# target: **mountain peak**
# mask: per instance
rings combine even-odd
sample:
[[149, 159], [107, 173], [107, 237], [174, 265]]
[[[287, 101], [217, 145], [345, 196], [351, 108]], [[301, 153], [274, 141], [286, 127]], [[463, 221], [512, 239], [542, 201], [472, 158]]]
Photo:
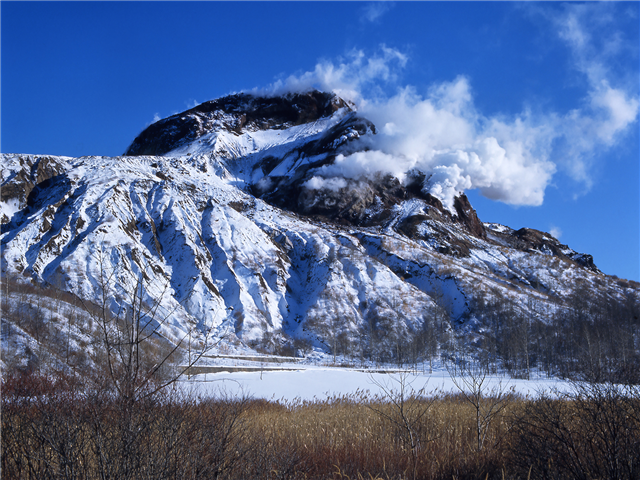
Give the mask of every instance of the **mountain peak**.
[[125, 152], [126, 156], [155, 155], [164, 155], [187, 143], [193, 142], [203, 135], [218, 130], [233, 132], [239, 134], [243, 131], [253, 131], [271, 129], [281, 129], [312, 122], [332, 115], [342, 107], [351, 111], [355, 109], [354, 105], [342, 99], [334, 94], [313, 90], [302, 93], [291, 93], [280, 96], [259, 96], [248, 93], [233, 94], [203, 103], [183, 112], [155, 122], [141, 132]]

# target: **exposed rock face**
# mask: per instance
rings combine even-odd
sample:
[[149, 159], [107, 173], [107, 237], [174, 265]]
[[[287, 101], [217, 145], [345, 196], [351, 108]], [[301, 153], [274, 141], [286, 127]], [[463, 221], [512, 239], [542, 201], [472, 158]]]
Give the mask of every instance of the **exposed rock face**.
[[592, 256], [575, 252], [566, 245], [562, 244], [556, 239], [547, 233], [532, 229], [526, 228], [522, 228], [512, 233], [512, 240], [518, 249], [525, 251], [549, 253], [558, 257], [572, 260], [582, 266], [598, 273], [599, 269], [594, 265]]
[[333, 163], [338, 153], [352, 142], [370, 133], [375, 133], [375, 126], [369, 121], [353, 115], [347, 115], [339, 122], [329, 128], [319, 136], [296, 146], [289, 151], [286, 156], [298, 160], [309, 160], [297, 165], [283, 175], [274, 173], [282, 161], [282, 157], [272, 156], [267, 156], [254, 166], [254, 170], [260, 168], [263, 174], [268, 177], [269, 182], [252, 183], [249, 188], [253, 194], [270, 202], [294, 211], [299, 207], [301, 213], [305, 213], [305, 201], [299, 197], [305, 188], [303, 184], [311, 178], [315, 169]]
[[257, 97], [246, 94], [237, 94], [206, 102], [191, 109], [156, 122], [148, 127], [138, 136], [127, 150], [124, 155], [163, 155], [186, 143], [194, 141], [204, 134], [215, 129], [224, 129], [240, 134], [243, 130], [280, 129], [311, 122], [331, 115], [341, 108], [351, 108], [346, 102], [335, 95], [316, 91], [302, 94], [294, 94], [278, 97]]
[[538, 253], [555, 256], [561, 259], [573, 262], [593, 272], [601, 273], [594, 263], [591, 255], [576, 252], [566, 245], [562, 244], [556, 239], [548, 233], [528, 228], [523, 228], [516, 230], [501, 226], [499, 231], [492, 230], [492, 237], [497, 238], [504, 241], [512, 247], [523, 252]]
[[[47, 196], [48, 190], [52, 185], [68, 186], [68, 182], [64, 174], [64, 168], [59, 158], [47, 156], [32, 157], [28, 156], [21, 156], [19, 160], [24, 167], [13, 176], [9, 175], [6, 179], [2, 177], [2, 187], [0, 191], [0, 203], [13, 203], [19, 205], [24, 205], [35, 211], [47, 203], [57, 204], [62, 197], [55, 199]], [[0, 212], [0, 222], [3, 232], [9, 228], [4, 226], [12, 220], [6, 212]], [[50, 216], [51, 212], [47, 210], [43, 215]], [[44, 229], [48, 229], [48, 219]]]
[[[126, 155], [162, 155], [180, 146], [195, 142], [207, 133], [225, 131], [237, 135], [268, 130], [284, 130], [330, 117], [341, 109], [350, 112], [321, 133], [291, 147], [286, 153], [280, 149], [274, 154], [265, 154], [253, 161], [251, 178], [258, 178], [247, 182], [244, 190], [270, 204], [322, 222], [354, 227], [387, 227], [392, 225], [395, 230], [412, 239], [427, 242], [441, 253], [463, 257], [469, 256], [473, 243], [469, 238], [487, 239], [486, 228], [463, 193], [454, 199], [454, 212], [446, 210], [439, 199], [423, 191], [425, 176], [422, 172], [412, 172], [403, 184], [390, 175], [341, 180], [330, 188], [312, 188], [307, 185], [319, 168], [332, 164], [339, 153], [351, 153], [365, 147], [356, 145], [359, 139], [377, 133], [373, 123], [355, 114], [355, 106], [332, 94], [312, 91], [307, 93], [289, 94], [282, 97], [258, 97], [247, 94], [232, 95], [204, 103], [184, 112], [156, 122], [139, 135], [129, 148]], [[598, 272], [590, 255], [577, 253], [541, 232], [525, 229], [516, 232], [510, 229], [497, 234], [511, 246], [523, 251], [548, 253]], [[398, 218], [398, 208], [408, 201], [419, 201], [424, 207]], [[240, 175], [234, 164], [239, 163], [238, 153], [226, 165], [232, 175]], [[284, 169], [283, 157], [289, 158], [289, 167]], [[226, 149], [220, 155], [228, 155]]]
[[454, 198], [454, 205], [459, 221], [474, 235], [480, 238], [486, 238], [485, 228], [481, 221], [479, 220], [475, 211], [470, 204], [466, 195], [462, 194]]
[[5, 202], [14, 199], [24, 202], [31, 197], [32, 192], [39, 184], [42, 188], [46, 188], [46, 184], [42, 183], [48, 181], [61, 173], [63, 169], [56, 158], [47, 156], [41, 157], [22, 156], [19, 161], [27, 168], [16, 173], [15, 177], [6, 179], [2, 177], [2, 188], [0, 191], [0, 201]]

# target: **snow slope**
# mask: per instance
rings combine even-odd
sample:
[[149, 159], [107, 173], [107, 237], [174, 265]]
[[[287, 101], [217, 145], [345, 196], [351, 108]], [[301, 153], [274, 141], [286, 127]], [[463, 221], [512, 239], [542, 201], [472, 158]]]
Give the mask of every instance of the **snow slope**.
[[[173, 120], [193, 122], [184, 139], [172, 136], [164, 156], [72, 157], [0, 154], [2, 192], [0, 200], [2, 276], [56, 287], [93, 302], [104, 292], [104, 272], [114, 273], [109, 293], [113, 307], [126, 304], [126, 294], [138, 278], [144, 278], [148, 303], [161, 299], [162, 336], [175, 343], [192, 332], [198, 342], [211, 333], [232, 351], [246, 351], [300, 339], [328, 353], [338, 347], [355, 354], [373, 346], [369, 333], [375, 330], [378, 347], [392, 351], [399, 338], [411, 339], [421, 331], [427, 319], [444, 316], [452, 328], [471, 328], [476, 320], [473, 307], [480, 299], [509, 297], [528, 314], [539, 316], [563, 307], [560, 300], [580, 285], [620, 292], [614, 281], [600, 273], [587, 255], [578, 254], [549, 235], [525, 229], [516, 232], [504, 226], [480, 223], [464, 195], [456, 199], [455, 212], [410, 185], [388, 178], [344, 181], [341, 185], [311, 185], [315, 167], [330, 163], [340, 152], [361, 147], [357, 139], [375, 134], [375, 128], [347, 105], [332, 99], [307, 122], [298, 105], [286, 107], [303, 118], [287, 123], [236, 111], [243, 106], [224, 107], [233, 113], [188, 114]], [[259, 120], [239, 122], [249, 115]]]
[[[2, 213], [11, 220], [2, 225], [2, 274], [21, 275], [40, 283], [59, 285], [88, 299], [99, 297], [99, 268], [118, 271], [122, 290], [142, 272], [149, 276], [148, 297], [161, 296], [164, 310], [173, 314], [164, 329], [167, 338], [178, 339], [195, 324], [202, 333], [212, 327], [218, 336], [227, 335], [229, 343], [239, 345], [260, 341], [266, 332], [282, 332], [329, 348], [333, 336], [342, 332], [355, 339], [369, 321], [385, 319], [406, 336], [420, 329], [425, 316], [442, 306], [454, 321], [469, 318], [469, 301], [481, 292], [496, 290], [510, 296], [534, 297], [549, 308], [556, 308], [554, 297], [563, 294], [578, 278], [590, 283], [601, 275], [542, 253], [526, 253], [468, 236], [474, 245], [468, 258], [443, 254], [426, 241], [410, 239], [390, 227], [343, 227], [315, 221], [282, 210], [244, 192], [231, 181], [218, 177], [209, 155], [182, 157], [47, 157], [59, 173], [29, 193], [29, 197], [16, 208], [17, 197], [3, 202]], [[44, 158], [25, 155], [1, 155], [3, 184], [35, 170]], [[545, 289], [531, 287], [536, 282]], [[405, 213], [399, 210], [396, 221]]]

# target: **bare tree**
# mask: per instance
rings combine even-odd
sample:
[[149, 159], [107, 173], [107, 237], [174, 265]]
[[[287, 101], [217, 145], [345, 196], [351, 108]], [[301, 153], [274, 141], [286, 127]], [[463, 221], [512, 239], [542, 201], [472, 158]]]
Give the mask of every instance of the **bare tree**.
[[475, 415], [476, 445], [477, 451], [481, 451], [488, 436], [491, 425], [500, 413], [505, 409], [515, 396], [514, 387], [509, 388], [508, 383], [501, 380], [496, 384], [491, 385], [488, 366], [474, 360], [462, 359], [457, 362], [447, 364], [447, 369], [454, 384], [466, 401], [473, 406]]
[[[424, 445], [434, 439], [422, 435], [425, 429], [421, 427], [429, 410], [437, 398], [435, 392], [431, 392], [427, 397], [426, 385], [417, 390], [413, 388], [413, 383], [417, 380], [417, 376], [410, 378], [410, 372], [401, 372], [397, 375], [389, 375], [389, 381], [379, 380], [369, 373], [370, 381], [379, 388], [382, 393], [374, 398], [372, 402], [364, 403], [367, 407], [381, 417], [387, 420], [396, 427], [399, 432], [404, 444], [409, 447], [412, 473], [413, 480], [417, 477], [417, 472], [419, 452]], [[386, 408], [386, 404], [390, 405], [391, 409]]]
[[[170, 342], [161, 333], [162, 328], [176, 312], [180, 304], [168, 309], [164, 307], [163, 302], [169, 288], [168, 279], [154, 292], [151, 285], [151, 266], [141, 261], [137, 275], [122, 271], [121, 266], [113, 267], [108, 264], [104, 250], [99, 249], [96, 258], [98, 269], [97, 283], [98, 295], [96, 303], [81, 302], [99, 331], [97, 365], [104, 369], [105, 388], [114, 390], [119, 398], [132, 403], [143, 397], [151, 396], [175, 382], [184, 374], [211, 348], [221, 340], [213, 342], [209, 330], [202, 332], [197, 353], [192, 352], [192, 338], [194, 330], [190, 328], [177, 342]], [[190, 350], [187, 364], [176, 369], [175, 365], [186, 347]]]

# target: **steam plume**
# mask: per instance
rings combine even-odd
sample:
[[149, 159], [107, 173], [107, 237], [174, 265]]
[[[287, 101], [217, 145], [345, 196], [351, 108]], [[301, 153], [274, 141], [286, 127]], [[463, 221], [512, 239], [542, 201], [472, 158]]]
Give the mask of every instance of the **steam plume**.
[[338, 63], [327, 61], [319, 62], [313, 71], [290, 77], [271, 86], [267, 93], [275, 94], [318, 88], [331, 91], [358, 104], [360, 113], [376, 125], [379, 134], [361, 140], [368, 149], [338, 156], [334, 164], [317, 170], [308, 188], [339, 188], [344, 182], [329, 179], [366, 177], [381, 173], [391, 174], [403, 181], [409, 171], [417, 169], [426, 175], [424, 190], [439, 198], [452, 210], [454, 196], [468, 189], [478, 189], [485, 197], [515, 205], [539, 205], [543, 202], [545, 190], [559, 168], [589, 188], [592, 182], [589, 172], [594, 151], [615, 145], [623, 132], [638, 118], [639, 101], [637, 94], [631, 94], [619, 86], [615, 87], [606, 66], [607, 58], [595, 50], [586, 29], [598, 5], [569, 5], [561, 16], [551, 20], [559, 37], [570, 49], [576, 70], [586, 77], [588, 88], [584, 100], [579, 107], [565, 113], [550, 112], [536, 115], [527, 110], [513, 116], [485, 116], [475, 108], [470, 80], [463, 76], [432, 86], [424, 97], [412, 86], [400, 87], [392, 97], [385, 97], [376, 85], [395, 83], [409, 58], [403, 52], [383, 45], [377, 53], [369, 57], [356, 49]]

